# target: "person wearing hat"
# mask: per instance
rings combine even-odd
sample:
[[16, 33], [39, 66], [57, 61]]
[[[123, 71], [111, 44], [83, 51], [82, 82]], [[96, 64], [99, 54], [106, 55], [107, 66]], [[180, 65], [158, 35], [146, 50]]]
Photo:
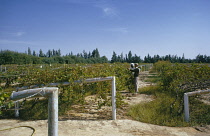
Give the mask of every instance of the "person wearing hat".
[[138, 68], [138, 63], [135, 63], [134, 66], [134, 68], [130, 68], [129, 70], [134, 73], [134, 78], [135, 90], [136, 94], [138, 91], [138, 82], [139, 78], [138, 78], [140, 70], [140, 68]]

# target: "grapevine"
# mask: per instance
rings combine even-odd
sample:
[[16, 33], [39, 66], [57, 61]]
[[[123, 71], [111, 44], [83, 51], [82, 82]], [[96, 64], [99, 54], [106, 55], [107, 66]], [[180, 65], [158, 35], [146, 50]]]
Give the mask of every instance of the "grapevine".
[[[111, 100], [107, 97], [111, 95], [111, 81], [107, 81], [95, 83], [80, 83], [74, 82], [79, 80], [82, 81], [88, 78], [115, 76], [116, 78], [116, 90], [128, 90], [131, 83], [129, 83], [132, 76], [130, 72], [126, 69], [129, 67], [129, 64], [83, 64], [77, 65], [79, 64], [69, 65], [56, 64], [54, 65], [24, 65], [20, 66], [16, 65], [8, 66], [5, 75], [15, 75], [16, 78], [10, 83], [2, 88], [6, 88], [10, 87], [15, 88], [25, 86], [29, 88], [35, 85], [39, 85], [36, 87], [40, 87], [44, 85], [48, 85], [50, 83], [61, 83], [58, 87], [59, 87], [59, 111], [64, 112], [68, 110], [74, 104], [84, 104], [85, 102], [84, 100], [86, 96], [91, 95], [95, 95], [99, 98], [104, 100], [99, 103], [99, 107], [111, 104]], [[117, 97], [117, 105], [118, 107], [122, 106], [122, 97], [118, 92]], [[70, 84], [66, 86], [62, 85], [63, 82], [69, 82]], [[28, 106], [29, 110], [33, 108]], [[13, 91], [15, 90], [10, 90]], [[27, 102], [30, 103], [32, 102]]]
[[161, 78], [161, 86], [163, 87], [163, 91], [165, 94], [169, 94], [174, 100], [170, 103], [170, 114], [176, 116], [181, 116], [183, 113], [184, 107], [183, 101], [184, 93], [198, 90], [202, 89], [206, 89], [210, 87], [210, 67], [206, 64], [176, 64], [168, 62], [162, 61], [158, 62], [154, 65], [154, 68], [158, 71]]

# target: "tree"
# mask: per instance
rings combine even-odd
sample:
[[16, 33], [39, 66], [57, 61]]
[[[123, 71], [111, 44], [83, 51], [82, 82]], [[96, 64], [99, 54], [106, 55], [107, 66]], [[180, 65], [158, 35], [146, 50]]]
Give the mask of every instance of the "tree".
[[86, 51], [84, 49], [83, 52], [83, 56], [86, 60], [88, 57], [88, 55]]
[[91, 58], [91, 54], [89, 50], [88, 57], [89, 58]]
[[60, 48], [57, 52], [57, 56], [61, 56], [61, 51]]
[[128, 56], [128, 61], [126, 62], [131, 63], [132, 61], [132, 55], [131, 51], [129, 51]]
[[70, 56], [73, 56], [73, 52], [71, 50]]
[[123, 52], [122, 54], [121, 52], [120, 58], [120, 62], [124, 62]]
[[56, 56], [56, 52], [53, 48], [52, 55], [55, 56]]
[[100, 58], [100, 55], [98, 49], [97, 48], [92, 51], [92, 56], [90, 57], [96, 58]]
[[126, 62], [128, 62], [128, 57], [126, 53], [125, 56], [126, 54], [125, 61]]
[[48, 57], [52, 57], [52, 51], [50, 50], [49, 49], [46, 55]]
[[108, 58], [106, 56], [102, 56], [101, 59], [101, 63], [108, 63]]
[[44, 57], [44, 54], [42, 50], [40, 49], [39, 53], [39, 57]]
[[142, 62], [141, 61], [140, 56], [138, 56], [135, 54], [133, 58], [133, 62], [138, 63]]
[[31, 50], [28, 46], [28, 55], [32, 55]]
[[181, 63], [185, 63], [185, 59], [184, 52], [181, 59]]
[[113, 50], [113, 54], [111, 59], [111, 63], [117, 62], [117, 55]]
[[96, 58], [100, 58], [100, 55], [98, 49], [96, 47], [95, 51], [96, 55]]
[[37, 56], [35, 51], [33, 51], [33, 56]]

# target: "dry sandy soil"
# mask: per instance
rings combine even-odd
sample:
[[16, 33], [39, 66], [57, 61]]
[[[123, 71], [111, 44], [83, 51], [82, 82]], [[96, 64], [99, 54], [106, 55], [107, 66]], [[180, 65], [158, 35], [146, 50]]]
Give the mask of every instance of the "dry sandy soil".
[[[111, 107], [102, 107], [101, 109], [97, 109], [95, 104], [91, 103], [95, 98], [95, 96], [90, 96], [85, 99], [90, 105], [86, 105], [82, 112], [79, 111], [80, 105], [73, 105], [74, 109], [70, 111], [66, 117], [59, 117], [59, 136], [210, 136], [210, 126], [192, 128], [194, 127], [168, 127], [149, 124], [136, 121], [132, 120], [126, 116], [122, 109], [117, 109], [117, 120], [111, 120]], [[30, 136], [33, 132], [32, 128], [26, 127], [18, 127], [21, 126], [29, 126], [35, 129], [33, 136], [44, 136], [48, 135], [48, 131], [47, 120], [29, 121], [12, 120], [8, 120], [4, 119], [5, 120], [0, 120], [0, 131], [0, 136]], [[148, 95], [140, 94], [135, 94], [123, 93], [127, 97], [124, 100], [128, 105], [132, 105], [141, 102], [145, 102], [152, 101], [153, 97]], [[150, 83], [146, 83], [140, 80], [140, 87], [146, 86], [151, 84]], [[14, 128], [12, 129], [6, 129], [8, 128]]]
[[[177, 128], [160, 126], [148, 124], [130, 120], [114, 120], [116, 121], [110, 120], [93, 121], [87, 120], [68, 120], [66, 121], [59, 121], [59, 136], [206, 136], [210, 135], [206, 132], [200, 132], [193, 128]], [[48, 135], [47, 121], [46, 120], [34, 121], [27, 121], [7, 120], [1, 120], [0, 123], [0, 127], [1, 129], [5, 129], [10, 127], [23, 126], [30, 126], [36, 129], [34, 136], [44, 136]], [[33, 133], [32, 129], [25, 127], [22, 127], [13, 129], [10, 130], [0, 131], [0, 135], [3, 136], [29, 136]]]

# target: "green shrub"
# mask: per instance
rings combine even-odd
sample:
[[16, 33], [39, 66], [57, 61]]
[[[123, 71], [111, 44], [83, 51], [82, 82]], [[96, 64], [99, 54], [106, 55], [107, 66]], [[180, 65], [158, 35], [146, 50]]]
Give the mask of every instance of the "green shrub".
[[156, 85], [154, 86], [148, 86], [141, 88], [139, 88], [138, 92], [139, 90], [139, 93], [143, 94], [152, 95], [156, 96], [156, 93], [161, 91], [160, 86]]
[[173, 64], [169, 62], [161, 61], [154, 64], [154, 69], [159, 73], [160, 79], [159, 88], [158, 86], [142, 88], [138, 92], [151, 95], [153, 95], [157, 98], [152, 102], [139, 104], [131, 107], [129, 111], [129, 115], [135, 119], [141, 121], [160, 125], [175, 126], [189, 126], [201, 124], [210, 124], [210, 115], [208, 114], [210, 111], [210, 106], [203, 103], [197, 100], [196, 97], [190, 97], [190, 115], [191, 121], [188, 123], [184, 122], [184, 103], [183, 101], [184, 93], [201, 89], [206, 89], [210, 87], [210, 66], [203, 64]]
[[175, 99], [171, 97], [162, 93], [160, 94], [161, 93], [157, 94], [156, 93], [157, 97], [155, 100], [148, 103], [141, 103], [130, 107], [128, 114], [129, 115], [134, 119], [139, 121], [149, 123], [158, 125], [171, 126], [187, 126], [187, 122], [186, 124], [183, 119], [183, 114], [179, 115], [173, 113], [175, 112], [171, 111], [171, 104], [174, 100]]
[[[131, 72], [128, 70], [129, 64], [124, 64], [118, 63], [120, 64], [93, 64], [89, 65], [85, 64], [75, 65], [43, 65], [42, 69], [39, 65], [31, 65], [13, 66], [12, 68], [8, 68], [7, 75], [16, 75], [18, 78], [14, 81], [18, 83], [14, 88], [19, 86], [20, 87], [24, 86], [39, 85], [40, 87], [44, 84], [65, 82], [69, 82], [71, 84], [67, 86], [59, 85], [59, 115], [63, 115], [70, 109], [73, 104], [84, 105], [85, 103], [85, 97], [89, 95], [96, 95], [97, 98], [104, 99], [98, 102], [99, 108], [106, 105], [111, 105], [111, 99], [109, 98], [111, 95], [111, 81], [107, 81], [91, 83], [87, 83], [83, 82], [79, 83], [74, 81], [83, 81], [88, 78], [115, 76], [116, 78], [116, 90], [126, 90], [130, 89], [130, 85], [132, 84], [130, 80], [132, 76]], [[25, 102], [22, 106], [23, 109], [20, 110], [20, 119], [45, 119], [47, 116], [47, 107], [46, 101], [39, 100], [36, 102], [30, 99]], [[119, 92], [116, 96], [117, 102], [117, 107], [121, 107], [123, 104], [123, 98]], [[4, 111], [4, 115], [8, 117], [14, 117], [14, 111]], [[2, 99], [6, 98], [5, 94], [2, 94]], [[8, 86], [12, 86], [12, 84], [9, 84]], [[0, 107], [1, 105], [1, 99], [0, 101]], [[4, 89], [3, 92], [7, 89]]]

